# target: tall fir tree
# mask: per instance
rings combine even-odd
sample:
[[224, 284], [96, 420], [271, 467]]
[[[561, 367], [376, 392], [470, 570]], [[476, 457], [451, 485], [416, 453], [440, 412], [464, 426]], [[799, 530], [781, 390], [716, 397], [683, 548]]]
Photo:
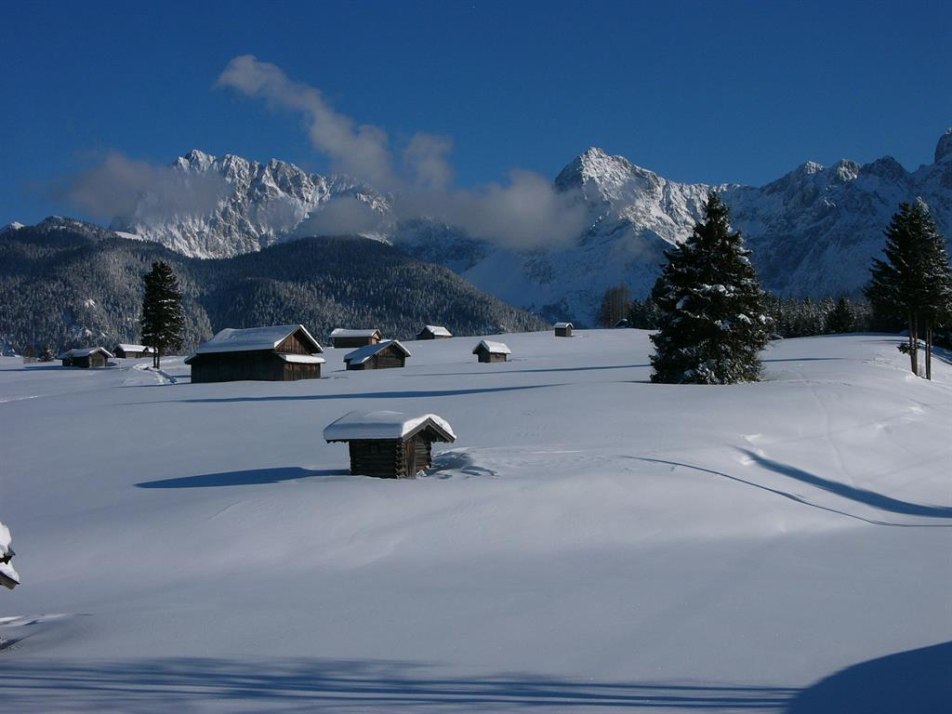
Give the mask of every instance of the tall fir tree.
[[690, 237], [683, 244], [665, 253], [668, 260], [652, 291], [652, 298], [660, 311], [659, 331], [650, 337], [657, 350], [650, 360], [653, 368], [652, 381], [661, 383], [726, 384], [758, 380], [761, 372], [759, 353], [768, 343], [770, 318], [766, 315], [764, 295], [740, 233], [731, 230], [728, 209], [712, 191], [704, 208], [704, 221], [696, 224]]
[[921, 329], [925, 344], [925, 377], [931, 380], [931, 357], [934, 328], [948, 321], [952, 307], [952, 275], [944, 238], [938, 231], [926, 205], [920, 198], [913, 203], [902, 203], [886, 230], [885, 260], [875, 259], [871, 271], [871, 280], [865, 291], [876, 312], [882, 315], [905, 319], [908, 331], [906, 350], [909, 354], [913, 374], [919, 375], [918, 349]]
[[161, 355], [169, 350], [181, 347], [184, 322], [182, 303], [182, 293], [176, 276], [170, 266], [162, 261], [152, 262], [152, 268], [144, 277], [144, 294], [140, 324], [143, 344], [153, 349], [153, 365], [156, 369], [160, 368]]

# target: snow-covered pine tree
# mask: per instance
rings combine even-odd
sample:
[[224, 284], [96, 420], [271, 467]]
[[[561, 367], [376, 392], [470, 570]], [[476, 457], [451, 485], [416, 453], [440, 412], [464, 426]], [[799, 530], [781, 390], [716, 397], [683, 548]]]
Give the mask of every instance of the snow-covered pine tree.
[[913, 203], [902, 203], [886, 230], [885, 260], [875, 259], [871, 271], [871, 280], [865, 291], [878, 313], [905, 319], [908, 327], [908, 349], [913, 374], [919, 375], [918, 351], [920, 326], [923, 331], [926, 344], [926, 378], [931, 380], [931, 359], [933, 332], [934, 327], [948, 321], [952, 308], [952, 276], [944, 238], [938, 231], [926, 205], [920, 198]]
[[176, 275], [168, 264], [162, 261], [154, 261], [151, 270], [144, 277], [145, 286], [140, 324], [143, 344], [153, 348], [153, 366], [158, 370], [162, 353], [169, 349], [176, 349], [181, 346], [184, 321], [182, 305], [182, 293]]
[[691, 235], [683, 244], [665, 253], [668, 260], [652, 291], [652, 298], [660, 310], [659, 331], [651, 337], [657, 351], [650, 359], [653, 368], [652, 381], [665, 383], [726, 384], [758, 380], [761, 372], [759, 353], [768, 343], [770, 319], [766, 314], [763, 293], [740, 233], [731, 230], [728, 209], [712, 191], [704, 208], [704, 221], [696, 224]]
[[855, 319], [853, 313], [848, 301], [845, 297], [840, 297], [831, 311], [826, 315], [825, 326], [825, 331], [833, 334], [848, 333], [854, 330]]

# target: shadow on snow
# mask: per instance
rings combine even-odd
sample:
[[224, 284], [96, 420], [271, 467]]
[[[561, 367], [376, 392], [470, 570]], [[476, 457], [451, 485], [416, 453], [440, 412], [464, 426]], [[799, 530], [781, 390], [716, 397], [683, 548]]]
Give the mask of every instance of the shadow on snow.
[[313, 477], [348, 476], [350, 471], [341, 469], [311, 470], [294, 467], [280, 467], [268, 469], [258, 469], [198, 475], [150, 481], [136, 484], [138, 488], [154, 489], [203, 488], [211, 487], [261, 485]]
[[425, 665], [374, 660], [340, 661], [313, 659], [242, 661], [215, 659], [176, 658], [122, 662], [6, 661], [0, 672], [0, 693], [6, 709], [19, 712], [80, 711], [156, 711], [197, 710], [213, 704], [223, 708], [252, 706], [256, 711], [361, 712], [389, 709], [396, 711], [510, 712], [515, 711], [578, 711], [658, 709], [720, 711], [782, 711], [798, 690], [774, 687], [597, 682], [519, 674], [468, 678], [442, 677], [432, 674]]

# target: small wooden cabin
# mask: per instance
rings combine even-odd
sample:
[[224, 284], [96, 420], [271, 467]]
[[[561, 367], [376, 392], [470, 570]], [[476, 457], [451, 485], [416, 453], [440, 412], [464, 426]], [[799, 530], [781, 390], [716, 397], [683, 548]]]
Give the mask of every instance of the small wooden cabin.
[[200, 345], [195, 354], [184, 361], [191, 366], [191, 383], [201, 383], [246, 380], [279, 381], [320, 378], [322, 364], [326, 361], [320, 355], [324, 350], [302, 325], [283, 325], [243, 329], [226, 328], [218, 333], [210, 340]]
[[510, 349], [504, 343], [486, 340], [481, 340], [479, 344], [473, 349], [472, 353], [478, 355], [478, 362], [483, 363], [504, 362], [508, 361], [511, 353]]
[[108, 360], [115, 356], [100, 346], [90, 348], [80, 348], [72, 349], [56, 357], [61, 360], [64, 367], [92, 368], [102, 368], [108, 366]]
[[559, 322], [554, 325], [555, 336], [560, 337], [572, 337], [574, 327], [571, 322]]
[[116, 345], [113, 351], [116, 358], [140, 358], [152, 355], [153, 351], [151, 347], [142, 345], [121, 343]]
[[331, 333], [332, 344], [334, 348], [349, 348], [366, 346], [380, 343], [382, 339], [382, 335], [378, 329], [354, 329], [336, 328]]
[[432, 442], [453, 442], [457, 438], [451, 427], [445, 420], [434, 414], [427, 414], [417, 417], [409, 418], [404, 414], [392, 411], [351, 412], [324, 428], [323, 437], [328, 443], [339, 442], [348, 442], [351, 473], [384, 478], [399, 478], [412, 477], [432, 465]]
[[344, 360], [347, 370], [357, 370], [395, 368], [404, 368], [407, 357], [412, 355], [398, 340], [387, 340], [378, 344], [368, 345], [345, 355]]
[[453, 336], [446, 327], [434, 325], [425, 325], [423, 329], [418, 334], [416, 338], [418, 340], [427, 340], [451, 338]]

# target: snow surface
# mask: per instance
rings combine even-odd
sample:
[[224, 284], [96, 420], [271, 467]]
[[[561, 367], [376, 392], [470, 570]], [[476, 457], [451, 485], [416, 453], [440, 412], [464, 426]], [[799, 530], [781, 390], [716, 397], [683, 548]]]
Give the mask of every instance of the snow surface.
[[480, 350], [481, 347], [491, 354], [511, 354], [510, 348], [504, 343], [497, 341], [482, 339], [472, 351], [473, 354], [477, 354]]
[[[15, 533], [22, 586], [0, 594], [0, 699], [8, 711], [368, 712], [871, 711], [855, 703], [882, 694], [888, 711], [942, 711], [949, 701], [952, 629], [952, 488], [948, 471], [952, 408], [952, 366], [937, 359], [933, 383], [910, 376], [895, 337], [860, 335], [784, 340], [765, 351], [766, 382], [727, 387], [650, 385], [648, 333], [636, 330], [579, 331], [573, 340], [551, 340], [551, 332], [505, 335], [519, 358], [488, 370], [471, 359], [472, 337], [416, 342], [413, 363], [403, 369], [345, 372], [340, 351], [332, 351], [322, 380], [190, 384], [182, 358], [162, 359], [170, 381], [145, 369], [73, 370], [0, 357], [0, 518]], [[395, 481], [349, 476], [347, 450], [321, 440], [321, 428], [352, 410], [438, 413], [453, 425], [458, 441], [434, 446], [435, 465], [427, 477]]]
[[201, 344], [195, 352], [201, 354], [274, 349], [290, 335], [301, 329], [316, 347], [317, 352], [323, 351], [319, 344], [302, 325], [280, 325], [251, 328], [226, 328], [218, 332], [209, 340]]
[[389, 410], [380, 410], [371, 412], [354, 411], [345, 415], [326, 427], [323, 432], [324, 439], [329, 442], [362, 439], [374, 440], [379, 439], [401, 439], [414, 432], [424, 423], [431, 422], [441, 429], [455, 441], [456, 436], [448, 422], [438, 415], [430, 413], [412, 417], [400, 412]]

